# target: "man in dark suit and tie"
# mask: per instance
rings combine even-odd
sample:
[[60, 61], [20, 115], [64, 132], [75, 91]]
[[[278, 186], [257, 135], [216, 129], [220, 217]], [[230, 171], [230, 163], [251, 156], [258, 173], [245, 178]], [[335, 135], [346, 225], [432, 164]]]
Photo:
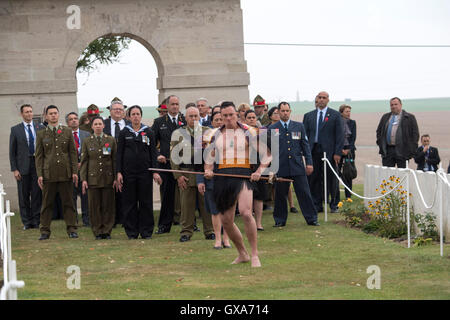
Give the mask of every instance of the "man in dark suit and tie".
[[[108, 135], [114, 137], [117, 144], [120, 131], [127, 125], [131, 125], [130, 121], [125, 119], [125, 111], [126, 107], [123, 103], [118, 97], [114, 97], [111, 102], [111, 104], [108, 108], [110, 112], [110, 118], [104, 121], [105, 126], [103, 132]], [[118, 224], [123, 224], [122, 201], [122, 192], [115, 192], [115, 219], [114, 226]]]
[[[328, 167], [326, 180], [327, 186], [327, 199], [324, 199], [324, 187], [323, 182], [324, 178], [323, 161], [323, 153], [326, 152], [326, 156], [335, 170], [340, 160], [344, 142], [344, 136], [343, 121], [339, 112], [328, 107], [329, 99], [329, 94], [326, 92], [320, 92], [315, 99], [316, 109], [305, 114], [303, 122], [308, 139], [312, 155], [314, 171], [308, 178], [314, 203], [318, 212], [323, 211], [323, 202], [327, 203], [330, 195], [332, 201], [335, 197], [337, 178]], [[337, 212], [337, 207], [330, 203], [331, 212]]]
[[[72, 129], [72, 133], [77, 151], [78, 159], [78, 178], [80, 182], [80, 174], [81, 150], [84, 139], [90, 137], [90, 133], [79, 128], [79, 123], [78, 114], [74, 112], [70, 112], [65, 118], [67, 126]], [[82, 191], [82, 187], [81, 183], [78, 183], [78, 186], [74, 186], [73, 194], [73, 198], [75, 209], [77, 209], [77, 199], [79, 195], [81, 201], [82, 217], [83, 226], [87, 227], [90, 226], [89, 220], [88, 205], [88, 198], [87, 193], [83, 194]], [[78, 213], [77, 216], [78, 219]]]
[[199, 111], [200, 116], [199, 123], [201, 125], [207, 127], [211, 125], [211, 117], [208, 113], [209, 107], [208, 102], [206, 98], [199, 98], [196, 102], [196, 106]]
[[[158, 151], [157, 149], [157, 160], [159, 168], [167, 169], [171, 169], [170, 160], [170, 146], [172, 133], [179, 127], [186, 125], [186, 122], [183, 116], [179, 111], [180, 102], [178, 96], [172, 95], [167, 98], [167, 104], [168, 114], [159, 118], [155, 119], [152, 128], [155, 135], [155, 144], [160, 146]], [[161, 172], [160, 175], [163, 181], [160, 187], [163, 197], [161, 200], [161, 205], [157, 234], [169, 233], [173, 222], [174, 210], [174, 202], [176, 186], [176, 180], [171, 172]]]
[[429, 134], [424, 134], [421, 138], [422, 145], [418, 148], [414, 159], [417, 164], [417, 170], [421, 170], [426, 172], [428, 171], [432, 171], [436, 172], [438, 170], [438, 166], [441, 160], [437, 148], [430, 146], [431, 140]]
[[[294, 180], [293, 185], [302, 213], [308, 225], [318, 226], [317, 217], [317, 212], [311, 194], [307, 178], [313, 171], [313, 161], [303, 123], [290, 120], [291, 109], [289, 103], [285, 102], [281, 102], [278, 107], [280, 116], [280, 121], [268, 127], [278, 137], [279, 149], [279, 167], [277, 176]], [[274, 227], [280, 227], [285, 226], [288, 213], [287, 200], [290, 184], [289, 182], [277, 182], [275, 186], [275, 206], [273, 214], [275, 222]], [[304, 155], [306, 162], [306, 169], [303, 160]], [[272, 147], [274, 142], [272, 139], [271, 143]]]
[[37, 125], [33, 123], [33, 110], [30, 104], [25, 104], [20, 107], [20, 113], [24, 121], [11, 128], [9, 155], [11, 169], [18, 184], [18, 195], [21, 219], [24, 226], [23, 229], [39, 228], [40, 220], [40, 214], [42, 198], [42, 194], [37, 182], [37, 177], [35, 163], [35, 158], [36, 136], [37, 131], [45, 127], [41, 125]]

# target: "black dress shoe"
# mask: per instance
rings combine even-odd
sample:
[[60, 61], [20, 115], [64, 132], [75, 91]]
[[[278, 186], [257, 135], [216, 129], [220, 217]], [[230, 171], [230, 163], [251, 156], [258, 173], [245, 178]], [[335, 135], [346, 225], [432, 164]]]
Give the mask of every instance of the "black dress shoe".
[[215, 240], [215, 238], [216, 238], [214, 233], [207, 235], [205, 237], [206, 240]]
[[178, 222], [173, 222], [173, 225], [180, 225], [180, 223]]
[[190, 240], [190, 237], [186, 235], [183, 235], [181, 236], [179, 241], [182, 242], [186, 242]]
[[78, 234], [76, 232], [73, 232], [69, 233], [69, 238], [78, 238]]
[[298, 213], [298, 211], [295, 207], [291, 207], [290, 210], [291, 213]]
[[104, 237], [104, 239], [111, 239], [111, 236], [109, 234], [105, 234]]
[[156, 230], [156, 234], [159, 234], [170, 233], [170, 229], [169, 229], [165, 227], [160, 227], [159, 227], [157, 232]]
[[49, 234], [41, 234], [40, 238], [38, 239], [41, 240], [48, 240], [50, 236]]
[[23, 230], [27, 230], [33, 228], [30, 226], [25, 226], [24, 225]]
[[284, 223], [277, 223], [272, 227], [283, 227], [287, 224]]
[[200, 232], [201, 231], [200, 228], [197, 227], [197, 225], [194, 225], [194, 232]]
[[100, 235], [99, 235], [95, 237], [95, 240], [100, 240], [104, 238]]
[[152, 236], [150, 235], [146, 235], [148, 236], [141, 236], [141, 238], [147, 240], [152, 239]]
[[314, 222], [308, 223], [309, 226], [320, 226], [320, 224], [316, 221]]
[[336, 208], [331, 208], [330, 211], [332, 213], [338, 213], [338, 209]]

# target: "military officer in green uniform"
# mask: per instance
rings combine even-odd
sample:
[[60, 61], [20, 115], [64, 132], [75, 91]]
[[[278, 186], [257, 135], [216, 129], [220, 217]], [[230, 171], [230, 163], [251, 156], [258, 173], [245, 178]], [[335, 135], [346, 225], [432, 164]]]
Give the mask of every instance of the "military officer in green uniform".
[[42, 190], [43, 195], [40, 222], [40, 228], [41, 236], [38, 240], [44, 240], [49, 239], [51, 233], [50, 228], [55, 200], [56, 193], [59, 192], [63, 205], [63, 214], [67, 229], [67, 232], [70, 238], [78, 238], [77, 229], [77, 217], [72, 197], [73, 189], [73, 185], [78, 186], [78, 157], [71, 129], [58, 123], [59, 117], [59, 111], [56, 106], [51, 105], [46, 108], [45, 112], [48, 123], [46, 130], [37, 131], [35, 160], [39, 186]]
[[96, 117], [100, 115], [103, 111], [100, 111], [98, 107], [94, 104], [92, 104], [88, 106], [87, 111], [86, 111], [89, 122], [84, 124], [84, 123], [79, 126], [80, 129], [91, 133], [92, 135], [93, 131], [93, 130], [91, 126], [92, 122], [92, 120]]
[[82, 191], [84, 195], [88, 191], [89, 215], [92, 230], [97, 240], [102, 239], [111, 239], [111, 231], [113, 227], [115, 218], [115, 195], [114, 191], [115, 183], [115, 178], [116, 156], [117, 147], [115, 138], [102, 132], [105, 126], [102, 118], [97, 116], [91, 122], [94, 133], [90, 137], [85, 139], [82, 145], [81, 162], [80, 176], [82, 183]]
[[[210, 128], [198, 125], [199, 117], [199, 111], [195, 106], [186, 109], [186, 119], [187, 125], [177, 129], [172, 133], [171, 150], [171, 168], [175, 170], [202, 171], [203, 167], [202, 138], [204, 132]], [[180, 219], [181, 229], [181, 233], [180, 242], [184, 242], [189, 241], [193, 234], [194, 230], [196, 202], [197, 197], [201, 217], [203, 224], [203, 232], [207, 240], [214, 240], [215, 236], [213, 230], [211, 215], [207, 213], [205, 209], [204, 196], [199, 193], [196, 181], [196, 175], [190, 174], [173, 173], [180, 189], [181, 215]], [[185, 149], [190, 149], [190, 155], [182, 153]]]
[[265, 127], [270, 125], [271, 121], [267, 113], [265, 112], [264, 111], [267, 106], [268, 108], [268, 106], [263, 98], [259, 95], [257, 95], [254, 100], [253, 102], [253, 106], [255, 111], [256, 116], [257, 114], [257, 119], [260, 123], [261, 125]]

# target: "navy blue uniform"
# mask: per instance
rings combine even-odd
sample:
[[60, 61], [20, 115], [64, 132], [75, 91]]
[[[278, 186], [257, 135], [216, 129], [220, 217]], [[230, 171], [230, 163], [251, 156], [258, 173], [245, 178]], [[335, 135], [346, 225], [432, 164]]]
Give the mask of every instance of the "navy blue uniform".
[[[308, 224], [313, 224], [317, 222], [317, 213], [311, 195], [306, 173], [303, 157], [304, 156], [306, 161], [306, 165], [312, 165], [313, 163], [309, 146], [304, 127], [302, 123], [290, 120], [286, 129], [281, 121], [269, 126], [269, 130], [273, 130], [279, 139], [279, 169], [276, 176], [294, 180], [293, 185], [303, 216]], [[275, 206], [273, 215], [276, 224], [284, 225], [286, 223], [288, 212], [287, 200], [288, 192], [290, 186], [290, 182], [277, 182], [275, 186]]]
[[149, 127], [141, 124], [141, 128], [136, 135], [130, 126], [126, 126], [120, 133], [118, 141], [117, 160], [117, 171], [123, 175], [123, 196], [122, 200], [123, 212], [123, 225], [129, 238], [137, 238], [140, 234], [142, 238], [151, 237], [154, 228], [153, 205], [153, 184], [152, 173], [147, 169], [156, 165], [156, 149], [154, 133]]

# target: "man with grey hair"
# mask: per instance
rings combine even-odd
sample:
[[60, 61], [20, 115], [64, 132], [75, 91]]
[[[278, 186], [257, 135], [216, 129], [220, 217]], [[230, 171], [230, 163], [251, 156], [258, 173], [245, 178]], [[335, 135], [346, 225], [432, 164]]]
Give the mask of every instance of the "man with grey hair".
[[[66, 115], [65, 119], [67, 126], [72, 129], [72, 133], [77, 151], [78, 169], [78, 181], [80, 181], [80, 173], [81, 151], [82, 145], [85, 139], [89, 137], [90, 133], [79, 128], [79, 123], [78, 114], [75, 112], [71, 112]], [[82, 218], [83, 226], [87, 227], [90, 226], [88, 208], [88, 202], [87, 193], [85, 194], [82, 193], [82, 187], [80, 182], [76, 187], [74, 184], [73, 193], [73, 200], [75, 209], [77, 212], [77, 199], [79, 195], [81, 202]], [[78, 220], [78, 213], [77, 215], [77, 222]]]
[[208, 126], [211, 124], [211, 120], [209, 114], [208, 116], [208, 111], [209, 107], [208, 102], [206, 98], [198, 98], [196, 102], [197, 109], [199, 110], [199, 114], [200, 116], [199, 121], [200, 125], [204, 126]]
[[[108, 108], [110, 112], [110, 117], [104, 121], [105, 126], [103, 130], [104, 134], [110, 135], [115, 138], [116, 142], [118, 142], [119, 132], [127, 125], [131, 125], [130, 121], [125, 119], [125, 111], [126, 107], [123, 103], [122, 100], [117, 97], [114, 97], [111, 102], [110, 106]], [[114, 226], [118, 224], [123, 224], [122, 203], [122, 192], [115, 192], [115, 204], [116, 208], [115, 213], [115, 219]]]

